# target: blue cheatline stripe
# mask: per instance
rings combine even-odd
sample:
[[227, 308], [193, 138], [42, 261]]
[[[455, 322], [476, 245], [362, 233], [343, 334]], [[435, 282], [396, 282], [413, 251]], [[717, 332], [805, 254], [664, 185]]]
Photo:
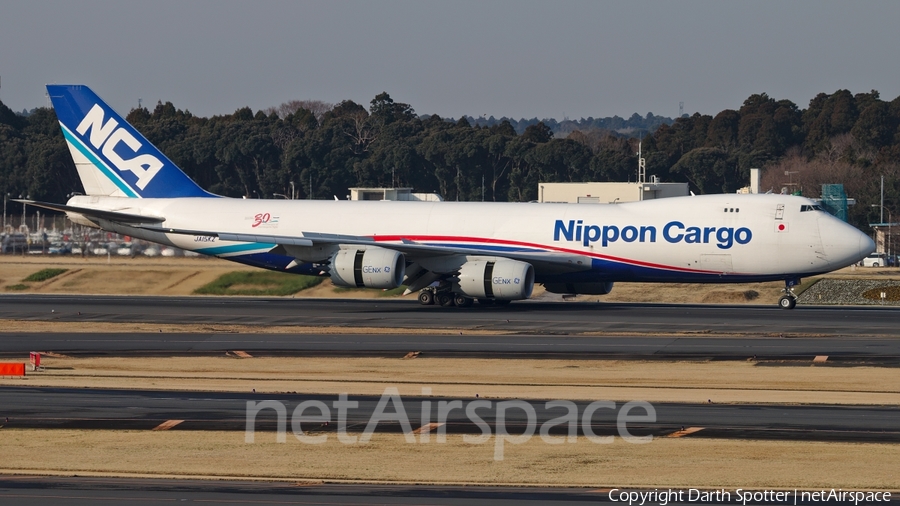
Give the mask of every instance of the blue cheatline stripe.
[[80, 152], [93, 163], [93, 165], [130, 198], [140, 198], [140, 196], [136, 193], [116, 174], [112, 171], [91, 151], [61, 123], [60, 123], [64, 137]]
[[261, 243], [245, 243], [235, 245], [221, 246], [206, 248], [202, 248], [195, 250], [199, 253], [210, 255], [219, 255], [233, 253], [245, 252], [255, 250], [269, 250], [275, 247], [277, 244]]

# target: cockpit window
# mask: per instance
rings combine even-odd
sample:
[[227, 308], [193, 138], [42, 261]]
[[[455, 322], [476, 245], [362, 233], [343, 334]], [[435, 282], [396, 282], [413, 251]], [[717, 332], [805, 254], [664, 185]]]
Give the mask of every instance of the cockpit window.
[[824, 211], [824, 210], [821, 205], [802, 205], [800, 210], [801, 212], [820, 211]]

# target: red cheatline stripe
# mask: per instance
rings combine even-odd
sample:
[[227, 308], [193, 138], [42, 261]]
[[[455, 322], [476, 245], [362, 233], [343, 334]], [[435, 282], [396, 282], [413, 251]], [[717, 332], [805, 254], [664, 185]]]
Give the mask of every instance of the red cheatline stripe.
[[[616, 262], [645, 267], [682, 272], [705, 274], [720, 274], [722, 272], [670, 266], [634, 260], [588, 252], [546, 245], [499, 239], [487, 238], [442, 236], [422, 236], [376, 235], [371, 238], [377, 242], [398, 242], [404, 240], [420, 242], [432, 241], [449, 242], [459, 242], [481, 244], [493, 244], [525, 247], [543, 250], [547, 250], [586, 256]], [[735, 276], [740, 273], [730, 273]]]

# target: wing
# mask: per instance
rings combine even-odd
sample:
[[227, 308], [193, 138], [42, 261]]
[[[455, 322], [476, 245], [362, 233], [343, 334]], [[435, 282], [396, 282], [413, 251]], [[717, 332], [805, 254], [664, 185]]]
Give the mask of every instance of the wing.
[[399, 251], [411, 262], [430, 263], [444, 259], [450, 265], [455, 264], [454, 258], [463, 258], [475, 256], [508, 258], [530, 263], [536, 270], [548, 274], [557, 274], [587, 270], [591, 264], [590, 258], [578, 254], [548, 251], [531, 245], [516, 246], [499, 249], [477, 244], [464, 246], [444, 244], [428, 244], [399, 236], [383, 237], [372, 237], [312, 232], [302, 232], [300, 236], [265, 235], [168, 228], [158, 225], [165, 221], [165, 217], [138, 214], [116, 210], [104, 210], [27, 200], [15, 200], [29, 205], [82, 216], [92, 221], [103, 220], [145, 230], [170, 234], [216, 237], [223, 241], [269, 244], [274, 244], [272, 252], [293, 256], [302, 260], [307, 248], [318, 248], [356, 246], [377, 247]]
[[550, 274], [582, 271], [590, 268], [591, 262], [590, 258], [577, 254], [537, 250], [533, 247], [509, 248], [501, 250], [478, 246], [461, 246], [424, 243], [397, 236], [385, 238], [310, 232], [303, 232], [299, 236], [264, 235], [177, 229], [145, 224], [131, 225], [141, 229], [162, 233], [215, 237], [223, 241], [275, 244], [271, 252], [291, 255], [299, 259], [304, 257], [297, 248], [312, 248], [354, 246], [364, 246], [377, 247], [399, 251], [411, 262], [424, 262], [442, 257], [468, 257], [475, 256], [507, 258], [531, 263], [537, 270]]

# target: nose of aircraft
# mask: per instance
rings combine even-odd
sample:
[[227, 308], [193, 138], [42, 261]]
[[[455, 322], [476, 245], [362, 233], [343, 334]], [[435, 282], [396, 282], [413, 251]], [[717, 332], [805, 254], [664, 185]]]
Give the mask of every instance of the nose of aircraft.
[[859, 235], [859, 260], [856, 261], [861, 260], [876, 250], [876, 246], [874, 241], [867, 235], [857, 230], [857, 232]]
[[819, 220], [819, 230], [827, 262], [836, 269], [857, 263], [876, 249], [875, 242], [864, 233], [843, 221], [831, 216], [825, 216]]

